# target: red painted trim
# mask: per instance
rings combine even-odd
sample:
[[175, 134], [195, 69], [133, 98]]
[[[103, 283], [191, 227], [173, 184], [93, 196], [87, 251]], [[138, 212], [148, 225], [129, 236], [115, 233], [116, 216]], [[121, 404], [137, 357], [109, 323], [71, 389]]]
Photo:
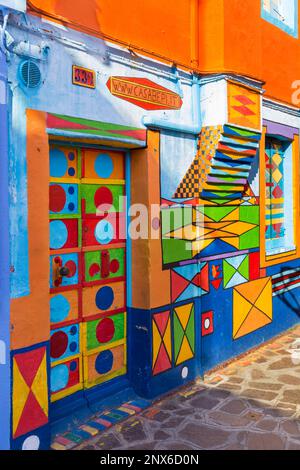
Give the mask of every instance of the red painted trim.
[[103, 285], [115, 283], [115, 282], [126, 281], [126, 276], [120, 276], [122, 277], [111, 278], [107, 278], [99, 280], [92, 281], [88, 282], [89, 281], [83, 281], [83, 286], [86, 287], [90, 287], [98, 285]]
[[118, 313], [125, 313], [126, 311], [126, 306], [124, 305], [123, 307], [112, 311], [107, 312], [103, 312], [96, 314], [88, 316], [83, 316], [82, 322], [87, 322], [95, 320], [102, 318], [109, 317]]

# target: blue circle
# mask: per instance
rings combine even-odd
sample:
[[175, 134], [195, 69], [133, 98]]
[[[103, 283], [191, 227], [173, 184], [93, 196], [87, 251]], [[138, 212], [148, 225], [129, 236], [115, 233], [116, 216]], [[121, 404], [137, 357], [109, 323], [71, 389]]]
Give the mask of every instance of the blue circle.
[[114, 358], [113, 354], [110, 350], [106, 350], [99, 353], [95, 361], [95, 368], [99, 375], [100, 374], [105, 374], [111, 371], [113, 364]]
[[68, 189], [68, 193], [71, 195], [73, 195], [75, 191], [74, 187], [72, 186], [71, 185]]
[[97, 174], [100, 178], [109, 178], [114, 170], [114, 166], [112, 158], [107, 154], [100, 154], [95, 158], [94, 168]]
[[67, 386], [69, 379], [69, 370], [67, 365], [62, 364], [55, 367], [51, 369], [51, 375], [50, 380], [51, 384], [50, 388], [53, 393], [63, 389]]
[[98, 243], [105, 245], [111, 242], [114, 236], [114, 230], [112, 224], [106, 220], [100, 220], [102, 221], [98, 222], [95, 228], [94, 233], [96, 239]]
[[62, 247], [66, 244], [68, 237], [68, 230], [64, 222], [60, 220], [54, 220], [50, 222], [50, 248], [53, 249], [57, 249], [64, 248]]
[[77, 332], [78, 331], [76, 326], [72, 326], [70, 330], [70, 333], [73, 337]]
[[114, 299], [114, 294], [113, 289], [109, 286], [104, 286], [97, 291], [96, 298], [95, 297], [96, 306], [101, 310], [106, 310], [110, 308], [113, 303]]
[[78, 346], [76, 342], [72, 342], [69, 346], [70, 351], [74, 353], [77, 349], [77, 345]]
[[54, 323], [61, 322], [65, 320], [68, 316], [71, 308], [68, 299], [61, 294], [60, 294], [51, 298], [50, 303], [50, 312], [51, 322]]
[[50, 176], [53, 177], [63, 177], [65, 174], [67, 170], [68, 166], [67, 160], [65, 155], [64, 152], [58, 149], [54, 149], [50, 150]]
[[75, 154], [72, 152], [71, 151], [68, 155], [68, 157], [70, 161], [74, 161], [75, 157]]
[[72, 167], [68, 169], [68, 175], [70, 176], [74, 176], [75, 174], [75, 169]]
[[68, 208], [70, 211], [74, 211], [75, 207], [74, 203], [70, 203], [68, 204]]
[[75, 361], [73, 361], [71, 362], [69, 367], [71, 372], [73, 372], [77, 370], [77, 362]]

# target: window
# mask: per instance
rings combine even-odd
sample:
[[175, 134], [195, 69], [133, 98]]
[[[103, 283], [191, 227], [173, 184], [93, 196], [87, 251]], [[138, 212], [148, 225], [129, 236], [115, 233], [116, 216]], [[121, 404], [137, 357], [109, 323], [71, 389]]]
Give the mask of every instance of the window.
[[268, 256], [291, 251], [295, 249], [294, 235], [293, 194], [293, 141], [267, 136], [265, 144], [265, 167], [266, 171], [265, 180], [265, 226], [266, 254]]
[[262, 18], [272, 23], [294, 37], [298, 37], [298, 0], [261, 0], [262, 4]]

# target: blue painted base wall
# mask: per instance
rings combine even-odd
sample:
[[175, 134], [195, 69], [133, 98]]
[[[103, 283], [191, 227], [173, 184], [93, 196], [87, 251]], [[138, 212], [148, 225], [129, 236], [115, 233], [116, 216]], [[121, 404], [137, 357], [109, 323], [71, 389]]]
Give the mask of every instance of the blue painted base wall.
[[[232, 338], [232, 289], [224, 290], [221, 287], [220, 290], [202, 298], [202, 307], [203, 311], [214, 310], [214, 334], [202, 338], [202, 355], [201, 360], [204, 373], [222, 363], [239, 355], [267, 341], [299, 323], [300, 319], [300, 288], [295, 289], [281, 297], [273, 297], [273, 319], [272, 323], [241, 338], [234, 340]], [[278, 273], [278, 266], [267, 269], [267, 276]], [[291, 267], [299, 267], [299, 262], [295, 261], [287, 265]], [[288, 306], [287, 301], [294, 306], [293, 310]]]
[[[194, 379], [201, 374], [201, 364], [197, 357], [197, 349], [200, 350], [201, 341], [200, 332], [200, 317], [198, 313], [200, 306], [200, 298], [193, 299], [195, 308], [195, 328], [196, 332], [195, 341], [195, 355], [194, 359], [189, 360], [182, 364], [175, 366], [174, 361], [171, 369], [157, 375], [153, 376], [152, 371], [152, 316], [156, 313], [168, 310], [172, 311], [172, 305], [165, 306], [157, 310], [148, 310], [129, 308], [128, 311], [128, 370], [130, 382], [136, 393], [145, 398], [151, 399], [183, 385]], [[182, 371], [185, 366], [188, 370], [188, 374], [186, 378], [182, 378]], [[187, 301], [176, 304], [176, 306], [188, 303]], [[171, 313], [171, 323], [173, 321]]]

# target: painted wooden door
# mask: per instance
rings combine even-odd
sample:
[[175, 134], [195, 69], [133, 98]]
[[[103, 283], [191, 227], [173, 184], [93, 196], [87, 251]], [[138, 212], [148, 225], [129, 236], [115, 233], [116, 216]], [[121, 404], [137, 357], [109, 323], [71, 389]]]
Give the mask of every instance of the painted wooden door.
[[92, 387], [126, 373], [126, 260], [125, 173], [125, 155], [121, 152], [87, 148], [78, 148], [56, 145], [50, 145], [50, 156], [49, 220], [50, 226], [50, 304], [51, 326], [50, 352], [51, 364], [51, 400], [56, 401], [83, 389]]

